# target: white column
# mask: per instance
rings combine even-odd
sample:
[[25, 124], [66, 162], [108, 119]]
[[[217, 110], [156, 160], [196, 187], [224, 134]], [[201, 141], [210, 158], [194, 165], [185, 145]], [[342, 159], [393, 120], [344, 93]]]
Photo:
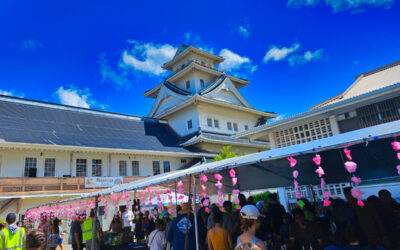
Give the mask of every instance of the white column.
[[276, 147], [276, 145], [273, 133], [271, 132], [272, 133], [268, 133], [268, 136], [270, 144], [271, 149], [275, 149]]
[[337, 116], [330, 116], [329, 118], [330, 122], [333, 135], [340, 134], [340, 132], [338, 124], [336, 117]]
[[288, 201], [287, 196], [285, 190], [285, 188], [278, 188], [277, 190], [279, 198], [279, 200], [280, 204], [284, 207], [287, 212], [288, 210]]

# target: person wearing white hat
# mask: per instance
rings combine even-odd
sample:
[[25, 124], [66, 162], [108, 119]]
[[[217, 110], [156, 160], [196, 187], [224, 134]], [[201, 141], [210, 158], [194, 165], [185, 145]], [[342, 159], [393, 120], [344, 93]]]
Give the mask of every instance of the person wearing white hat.
[[259, 218], [262, 216], [259, 211], [257, 207], [253, 205], [246, 205], [240, 210], [241, 220], [241, 224], [242, 222], [241, 228], [243, 233], [238, 237], [237, 242], [237, 246], [239, 246], [243, 244], [246, 244], [251, 243], [258, 247], [258, 249], [262, 250], [266, 250], [266, 247], [263, 241], [259, 239], [255, 236], [256, 232], [256, 231], [260, 226], [261, 224]]

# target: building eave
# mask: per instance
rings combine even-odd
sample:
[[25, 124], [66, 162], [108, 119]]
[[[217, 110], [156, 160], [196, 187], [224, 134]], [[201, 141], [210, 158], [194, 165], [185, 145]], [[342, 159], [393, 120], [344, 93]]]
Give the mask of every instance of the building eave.
[[60, 145], [37, 144], [35, 143], [20, 143], [0, 141], [0, 148], [20, 149], [39, 150], [53, 150], [74, 152], [97, 153], [103, 153], [124, 154], [141, 155], [164, 156], [187, 157], [214, 157], [216, 154], [211, 153], [183, 152], [163, 151], [149, 150], [141, 150], [129, 149], [113, 148], [91, 147], [78, 146]]
[[173, 65], [183, 57], [191, 52], [199, 54], [209, 58], [212, 59], [215, 64], [216, 65], [224, 61], [226, 59], [225, 58], [213, 54], [200, 49], [196, 48], [191, 45], [187, 48], [181, 53], [168, 62], [162, 65], [162, 68], [167, 70], [171, 70]]
[[242, 146], [246, 147], [259, 148], [266, 148], [266, 149], [270, 148], [270, 144], [268, 143], [260, 144], [252, 143], [251, 141], [244, 143], [246, 142], [235, 142], [224, 140], [219, 140], [207, 138], [202, 135], [201, 135], [194, 138], [193, 138], [186, 142], [181, 144], [181, 146], [185, 146], [185, 147], [193, 145], [200, 143], [206, 143], [222, 145]]
[[325, 106], [294, 115], [290, 117], [282, 119], [278, 121], [273, 122], [242, 132], [236, 134], [231, 137], [239, 138], [266, 131], [275, 128], [275, 127], [285, 125], [315, 116], [330, 112], [336, 109], [345, 107], [353, 105], [359, 102], [365, 101], [381, 96], [394, 93], [395, 90], [400, 91], [400, 82], [374, 91], [373, 91], [341, 101]]
[[191, 62], [191, 63], [187, 65], [181, 70], [167, 77], [166, 80], [172, 82], [178, 79], [187, 72], [191, 70], [196, 70], [201, 71], [212, 74], [216, 76], [219, 76], [225, 73], [224, 71], [216, 69], [211, 69], [213, 68], [206, 67], [195, 62]]
[[157, 93], [160, 89], [163, 83], [161, 83], [159, 84], [153, 88], [148, 90], [144, 92], [143, 96], [146, 97], [155, 98], [157, 97]]
[[242, 107], [231, 103], [214, 100], [209, 99], [198, 95], [197, 94], [190, 99], [176, 106], [174, 106], [167, 110], [161, 114], [158, 115], [154, 118], [161, 119], [167, 116], [188, 106], [194, 103], [198, 102], [202, 102], [206, 103], [220, 106], [232, 109], [243, 111], [257, 115], [262, 116], [269, 118], [273, 118], [277, 115], [274, 113], [265, 112], [245, 107]]

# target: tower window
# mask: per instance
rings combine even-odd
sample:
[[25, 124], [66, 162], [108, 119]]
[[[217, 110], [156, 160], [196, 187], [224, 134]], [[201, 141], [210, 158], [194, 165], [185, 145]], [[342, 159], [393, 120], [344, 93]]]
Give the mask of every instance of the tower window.
[[203, 79], [200, 79], [200, 85], [203, 89], [205, 87], [205, 83]]
[[231, 122], [227, 122], [227, 128], [228, 130], [232, 130], [232, 123]]
[[233, 127], [234, 131], [238, 131], [238, 127], [237, 123], [233, 123]]
[[207, 125], [208, 127], [212, 127], [212, 119], [211, 118], [207, 118]]
[[192, 129], [193, 127], [192, 120], [188, 120], [187, 123], [187, 127], [188, 129]]
[[190, 89], [190, 81], [186, 81], [186, 89]]
[[219, 120], [214, 119], [214, 126], [215, 128], [219, 128]]

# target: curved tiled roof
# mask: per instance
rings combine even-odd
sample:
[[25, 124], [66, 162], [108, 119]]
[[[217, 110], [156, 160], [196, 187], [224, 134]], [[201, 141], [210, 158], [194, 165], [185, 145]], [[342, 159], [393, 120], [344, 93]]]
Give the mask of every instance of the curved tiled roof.
[[60, 105], [52, 104], [43, 105], [39, 102], [29, 101], [22, 102], [22, 99], [9, 98], [2, 96], [0, 102], [0, 141], [3, 143], [23, 143], [68, 146], [87, 147], [132, 150], [138, 150], [159, 151], [181, 153], [191, 153], [196, 152], [185, 148], [179, 145], [181, 138], [170, 127], [167, 123], [154, 119], [139, 117], [133, 118], [113, 115], [106, 112], [100, 112]]

